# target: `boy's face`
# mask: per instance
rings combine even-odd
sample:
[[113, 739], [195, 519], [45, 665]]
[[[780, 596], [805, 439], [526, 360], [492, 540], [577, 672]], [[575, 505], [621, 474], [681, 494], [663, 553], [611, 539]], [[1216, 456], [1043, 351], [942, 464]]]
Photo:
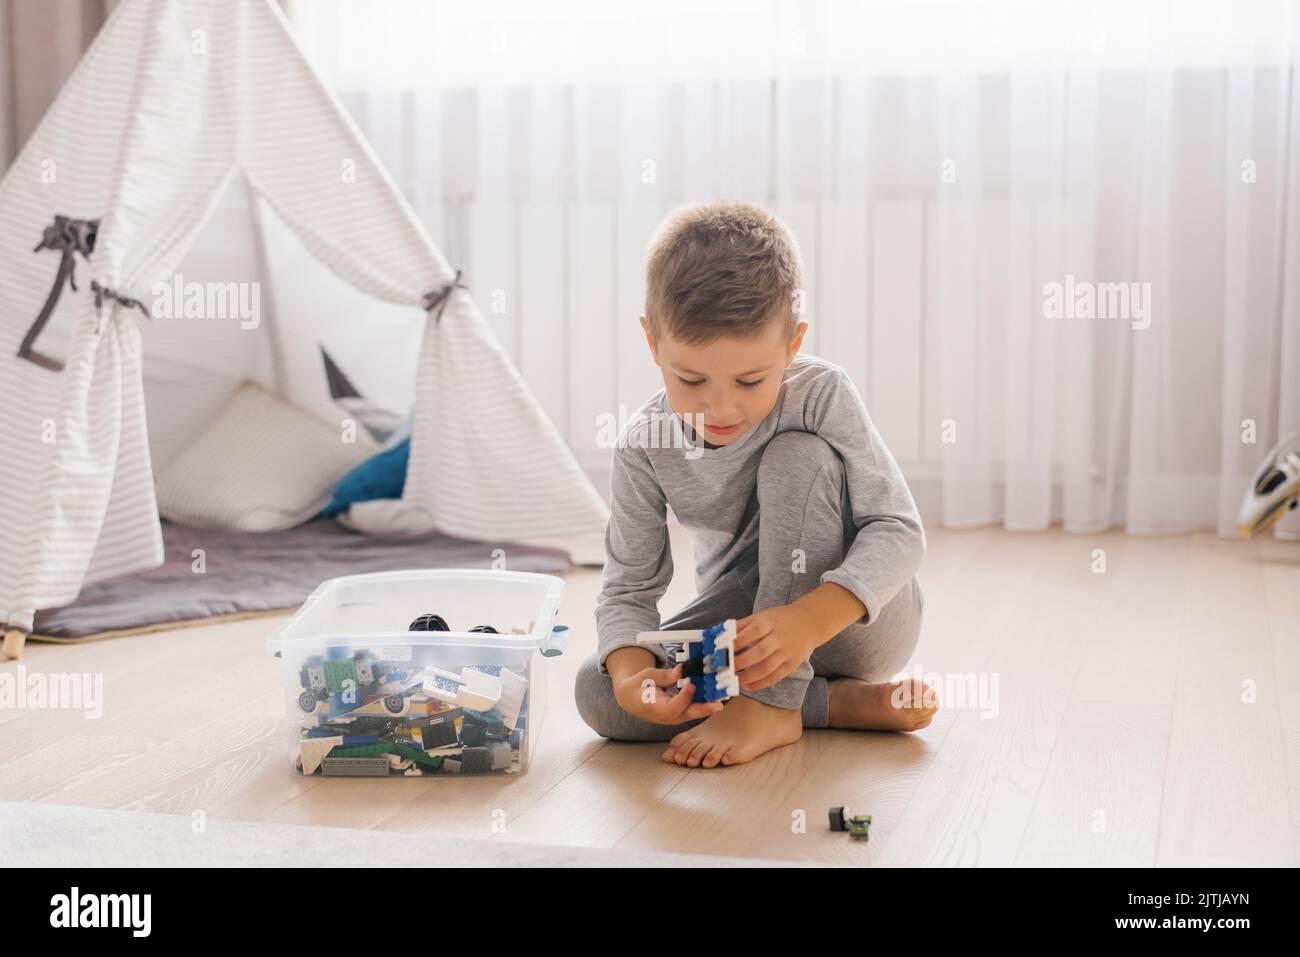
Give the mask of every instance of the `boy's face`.
[[647, 320], [642, 315], [641, 323], [654, 360], [661, 369], [670, 405], [679, 416], [693, 415], [689, 422], [694, 428], [703, 418], [703, 438], [713, 445], [730, 445], [770, 413], [778, 398], [783, 373], [798, 352], [807, 324], [800, 322], [792, 339], [786, 339], [782, 322], [769, 322], [759, 336], [744, 339], [724, 337], [702, 345], [692, 345], [675, 340], [666, 330], [656, 339], [651, 336]]

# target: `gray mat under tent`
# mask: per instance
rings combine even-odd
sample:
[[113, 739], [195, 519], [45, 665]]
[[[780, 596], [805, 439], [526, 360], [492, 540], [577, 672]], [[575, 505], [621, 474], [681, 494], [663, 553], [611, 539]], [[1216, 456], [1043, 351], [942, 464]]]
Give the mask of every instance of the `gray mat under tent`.
[[[417, 568], [492, 568], [494, 549], [501, 549], [509, 570], [559, 574], [571, 568], [570, 556], [561, 549], [505, 543], [486, 543], [433, 535], [416, 541], [384, 541], [349, 531], [331, 518], [319, 518], [289, 531], [259, 534], [196, 529], [163, 522], [165, 563], [157, 569], [87, 585], [76, 601], [66, 607], [37, 612], [32, 640], [75, 641], [158, 629], [213, 619], [265, 614], [297, 607], [323, 580], [344, 575]], [[196, 549], [202, 549], [203, 574], [194, 571]]]

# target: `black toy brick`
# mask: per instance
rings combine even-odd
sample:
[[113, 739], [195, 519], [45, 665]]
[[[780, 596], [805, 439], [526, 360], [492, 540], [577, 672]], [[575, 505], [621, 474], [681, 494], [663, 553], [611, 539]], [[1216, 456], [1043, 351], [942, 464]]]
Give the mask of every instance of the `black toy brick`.
[[465, 716], [462, 722], [460, 732], [460, 743], [467, 748], [480, 747], [486, 743], [488, 727], [487, 723], [471, 716]]
[[466, 748], [461, 755], [462, 765], [462, 770], [467, 773], [480, 773], [492, 771], [492, 762], [489, 750], [483, 747]]
[[433, 723], [420, 729], [423, 748], [428, 750], [457, 744], [457, 731], [453, 721], [445, 721], [437, 723]]

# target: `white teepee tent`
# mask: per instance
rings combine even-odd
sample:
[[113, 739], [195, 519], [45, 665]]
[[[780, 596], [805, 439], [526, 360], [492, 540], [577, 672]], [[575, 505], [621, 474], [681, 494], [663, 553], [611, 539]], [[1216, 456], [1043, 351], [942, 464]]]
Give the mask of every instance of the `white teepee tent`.
[[[411, 455], [403, 501], [444, 533], [472, 539], [519, 539], [598, 529], [606, 521], [604, 505], [424, 230], [341, 107], [306, 61], [279, 10], [268, 0], [126, 0], [117, 9], [0, 185], [0, 589], [0, 624], [7, 630], [5, 650], [15, 656], [37, 610], [67, 604], [86, 582], [156, 566], [163, 559], [151, 458], [221, 401], [239, 377], [260, 375], [303, 407], [327, 400], [320, 347], [353, 348], [373, 365], [391, 348], [393, 362], [377, 364], [378, 380], [409, 373], [414, 410]], [[199, 233], [213, 274], [229, 279], [236, 260], [269, 281], [275, 300], [262, 330], [271, 348], [259, 351], [255, 336], [209, 348], [192, 325], [179, 337], [155, 326], [137, 306], [199, 259]], [[331, 276], [315, 285], [320, 310], [319, 290], [332, 283], [370, 302], [327, 330], [293, 307], [293, 274], [306, 258]], [[242, 214], [257, 225], [245, 234], [232, 227]], [[299, 260], [273, 239], [292, 235]], [[63, 289], [55, 309], [45, 309], [54, 284]], [[69, 263], [76, 263], [75, 289], [65, 281]]]

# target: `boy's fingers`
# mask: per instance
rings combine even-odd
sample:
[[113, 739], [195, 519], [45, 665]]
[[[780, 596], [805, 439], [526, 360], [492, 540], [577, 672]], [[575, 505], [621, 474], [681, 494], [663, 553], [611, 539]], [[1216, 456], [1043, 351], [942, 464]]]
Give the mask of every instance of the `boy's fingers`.
[[684, 715], [686, 711], [690, 708], [693, 702], [693, 685], [688, 679], [686, 684], [681, 687], [674, 696], [670, 699], [667, 710], [672, 714]]
[[747, 619], [748, 623], [743, 630], [738, 625], [736, 638], [734, 640], [734, 648], [740, 649], [771, 633], [771, 626], [760, 620]]
[[684, 716], [688, 719], [704, 718], [723, 710], [723, 702], [706, 702], [704, 703], [692, 704], [690, 708], [686, 711]]
[[746, 669], [739, 674], [742, 686], [750, 690], [756, 690], [767, 685], [762, 682], [780, 668], [781, 661], [773, 656], [769, 656], [761, 662]]
[[683, 665], [679, 664], [670, 669], [651, 669], [654, 675], [654, 679], [657, 685], [661, 687], [666, 687], [674, 685], [681, 676], [679, 672]]
[[787, 675], [778, 670], [763, 678], [745, 686], [745, 690], [752, 691], [758, 691], [772, 686], [784, 679]]
[[738, 672], [751, 667], [770, 656], [773, 648], [760, 640], [736, 655], [733, 662], [733, 670]]

